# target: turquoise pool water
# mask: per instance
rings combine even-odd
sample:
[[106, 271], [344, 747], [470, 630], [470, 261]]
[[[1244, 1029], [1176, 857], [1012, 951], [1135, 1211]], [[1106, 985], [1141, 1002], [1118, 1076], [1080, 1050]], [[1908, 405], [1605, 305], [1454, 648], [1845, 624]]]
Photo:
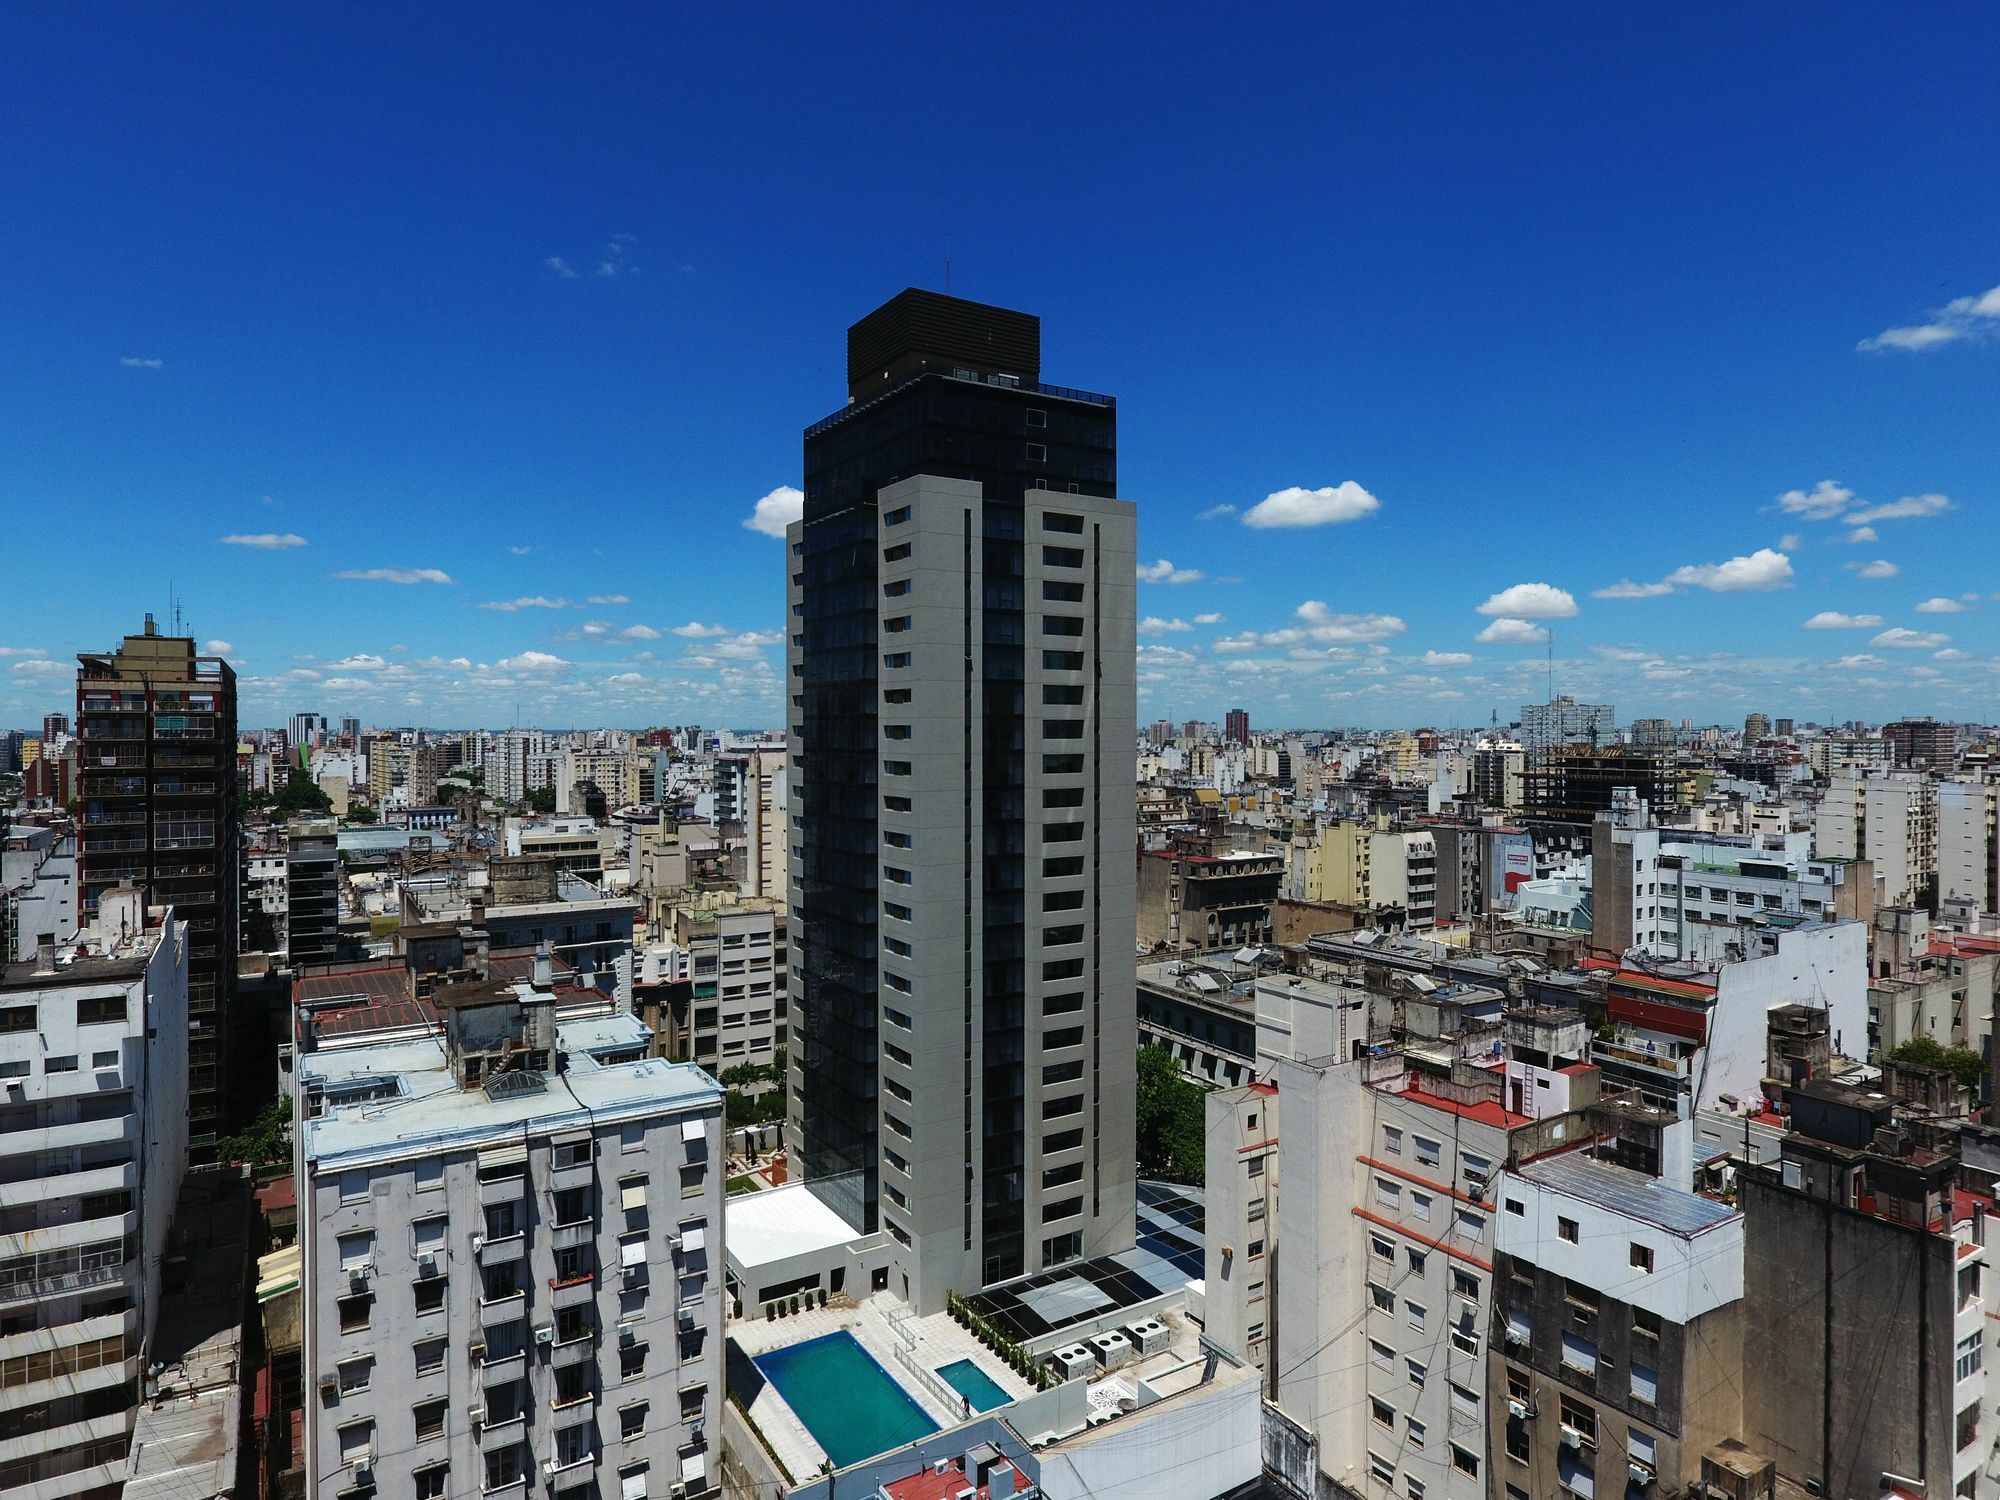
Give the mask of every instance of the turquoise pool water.
[[938, 1430], [937, 1426], [847, 1332], [842, 1331], [755, 1357], [754, 1361], [837, 1468], [889, 1451]]
[[982, 1413], [1007, 1404], [1013, 1399], [971, 1359], [963, 1359], [938, 1369], [937, 1374], [963, 1396], [969, 1399], [975, 1412]]

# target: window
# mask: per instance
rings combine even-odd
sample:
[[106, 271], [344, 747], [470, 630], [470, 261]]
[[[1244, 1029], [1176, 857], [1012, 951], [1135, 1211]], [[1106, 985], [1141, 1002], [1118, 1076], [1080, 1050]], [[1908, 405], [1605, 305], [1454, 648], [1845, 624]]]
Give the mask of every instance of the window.
[[1378, 1259], [1387, 1262], [1394, 1262], [1394, 1245], [1388, 1237], [1378, 1234], [1370, 1234], [1371, 1253]]
[[1390, 1346], [1379, 1341], [1371, 1339], [1369, 1343], [1371, 1362], [1378, 1368], [1385, 1371], [1394, 1370], [1395, 1352]]
[[373, 1454], [375, 1425], [372, 1419], [345, 1424], [337, 1429], [342, 1462], [351, 1464], [366, 1461]]
[[519, 1203], [510, 1200], [486, 1205], [484, 1211], [485, 1237], [490, 1241], [500, 1241], [514, 1237], [522, 1233], [519, 1211]]
[[340, 1298], [337, 1303], [340, 1328], [343, 1333], [364, 1331], [371, 1325], [373, 1294], [363, 1293]]
[[448, 1403], [444, 1398], [422, 1402], [413, 1408], [413, 1425], [416, 1439], [420, 1441], [442, 1436], [445, 1432]]
[[619, 1409], [620, 1433], [621, 1439], [629, 1441], [641, 1437], [644, 1433], [649, 1404], [645, 1402], [636, 1402]]
[[443, 1171], [444, 1163], [440, 1160], [425, 1160], [417, 1162], [415, 1174], [415, 1190], [420, 1191], [440, 1190], [443, 1186]]
[[1371, 1281], [1369, 1285], [1370, 1300], [1377, 1311], [1393, 1312], [1395, 1299], [1389, 1288]]
[[76, 1024], [83, 1025], [126, 1021], [128, 1002], [126, 994], [119, 994], [115, 996], [82, 998], [76, 1004]]
[[117, 1068], [119, 1058], [117, 1051], [93, 1052], [92, 1059], [92, 1068], [98, 1070]]
[[1564, 1395], [1559, 1400], [1559, 1417], [1563, 1426], [1573, 1429], [1587, 1442], [1595, 1443], [1597, 1436], [1597, 1418], [1593, 1408]]
[[1386, 1459], [1371, 1451], [1368, 1456], [1371, 1477], [1376, 1483], [1387, 1486], [1393, 1484], [1395, 1473], [1394, 1466]]
[[1370, 1398], [1371, 1410], [1371, 1418], [1375, 1424], [1393, 1432], [1396, 1422], [1396, 1411], [1390, 1404], [1378, 1398]]
[[590, 1381], [590, 1365], [579, 1363], [556, 1368], [554, 1372], [554, 1387], [551, 1399], [552, 1407], [561, 1407], [573, 1405], [588, 1399], [591, 1394]]
[[1413, 1476], [1405, 1475], [1405, 1489], [1408, 1500], [1425, 1500], [1425, 1487], [1423, 1483]]
[[1461, 1207], [1456, 1214], [1456, 1222], [1457, 1228], [1462, 1237], [1483, 1243], [1486, 1221], [1484, 1216]]
[[369, 1196], [369, 1173], [364, 1169], [341, 1172], [339, 1181], [340, 1201], [344, 1203], [366, 1202]]
[[1378, 1176], [1375, 1180], [1375, 1191], [1377, 1199], [1385, 1205], [1393, 1207], [1399, 1206], [1401, 1198], [1401, 1190], [1400, 1185], [1387, 1178]]
[[911, 556], [912, 550], [912, 545], [908, 543], [902, 543], [884, 549], [883, 556], [885, 561], [892, 562], [903, 560]]
[[1083, 670], [1084, 654], [1080, 651], [1044, 650], [1042, 654], [1044, 671], [1079, 671]]
[[415, 1220], [412, 1226], [413, 1246], [419, 1254], [427, 1252], [435, 1254], [444, 1250], [448, 1231], [448, 1215], [437, 1215]]
[[1406, 1320], [1411, 1328], [1421, 1331], [1424, 1327], [1427, 1315], [1427, 1310], [1423, 1305], [1406, 1299], [1404, 1304]]
[[1654, 1270], [1654, 1252], [1652, 1248], [1633, 1241], [1630, 1245], [1630, 1265], [1641, 1272], [1650, 1273]]
[[641, 1344], [632, 1346], [625, 1346], [620, 1348], [620, 1378], [627, 1380], [638, 1378], [643, 1375], [646, 1361], [647, 1345]]
[[1452, 1467], [1458, 1472], [1472, 1478], [1478, 1477], [1480, 1461], [1477, 1455], [1454, 1442], [1451, 1446]]
[[1525, 1217], [1524, 1203], [1520, 1200], [1509, 1198], [1505, 1200], [1505, 1211], [1512, 1216]]
[[1477, 1420], [1480, 1409], [1480, 1397], [1470, 1389], [1455, 1382], [1449, 1382], [1449, 1406], [1453, 1415]]
[[1557, 1221], [1558, 1235], [1562, 1241], [1573, 1244], [1578, 1243], [1579, 1237], [1579, 1227], [1576, 1220], [1559, 1216]]
[[337, 1238], [339, 1264], [343, 1270], [365, 1269], [371, 1264], [374, 1250], [374, 1235], [372, 1231], [363, 1230], [341, 1234]]
[[503, 1489], [521, 1481], [524, 1474], [522, 1444], [512, 1444], [485, 1454], [484, 1489], [489, 1491]]
[[437, 1313], [444, 1309], [447, 1279], [441, 1275], [417, 1281], [413, 1288], [415, 1311], [420, 1315]]
[[566, 1169], [590, 1165], [592, 1158], [592, 1146], [588, 1141], [563, 1143], [555, 1146], [553, 1152], [553, 1164], [558, 1169]]
[[417, 1500], [442, 1500], [446, 1493], [446, 1483], [448, 1472], [448, 1464], [434, 1464], [413, 1472], [413, 1479]]
[[420, 1376], [435, 1373], [443, 1368], [447, 1347], [445, 1338], [437, 1337], [423, 1340], [413, 1345], [413, 1354], [415, 1373]]
[[358, 1356], [337, 1362], [338, 1389], [343, 1396], [366, 1391], [370, 1386], [372, 1379], [373, 1358], [369, 1356]]
[[1386, 1154], [1401, 1154], [1403, 1147], [1403, 1132], [1400, 1128], [1389, 1126], [1383, 1126], [1384, 1148]]
[[1405, 1359], [1406, 1373], [1409, 1384], [1419, 1389], [1424, 1386], [1427, 1376], [1427, 1367], [1422, 1363], [1413, 1359]]
[[1084, 554], [1081, 548], [1064, 548], [1046, 545], [1043, 550], [1044, 566], [1051, 567], [1082, 568], [1084, 561]]
[[1456, 1267], [1452, 1269], [1452, 1289], [1455, 1295], [1477, 1301], [1480, 1295], [1480, 1284], [1477, 1278], [1465, 1270]]
[[1631, 1395], [1634, 1401], [1650, 1405], [1658, 1405], [1658, 1375], [1656, 1369], [1633, 1359], [1630, 1366]]
[[1595, 1341], [1566, 1329], [1562, 1335], [1562, 1365], [1584, 1374], [1595, 1374], [1597, 1366], [1597, 1355]]
[[44, 1072], [50, 1074], [71, 1073], [77, 1071], [77, 1057], [73, 1055], [48, 1056], [44, 1062]]
[[1440, 1142], [1428, 1139], [1419, 1135], [1414, 1138], [1415, 1158], [1422, 1165], [1436, 1167], [1440, 1162]]
[[1958, 1341], [1955, 1380], [1963, 1381], [1980, 1371], [1983, 1365], [1982, 1333], [1977, 1331]]
[[1433, 1195], [1419, 1191], [1413, 1190], [1411, 1194], [1411, 1205], [1413, 1214], [1417, 1219], [1427, 1222], [1432, 1218]]
[[1406, 1442], [1411, 1446], [1420, 1449], [1424, 1446], [1427, 1439], [1427, 1425], [1413, 1417], [1408, 1417], [1406, 1421]]
[[886, 597], [900, 597], [910, 593], [912, 584], [910, 578], [888, 581], [883, 586], [883, 592]]
[[1406, 1247], [1406, 1256], [1409, 1272], [1420, 1277], [1424, 1272], [1427, 1264], [1427, 1253], [1412, 1247]]

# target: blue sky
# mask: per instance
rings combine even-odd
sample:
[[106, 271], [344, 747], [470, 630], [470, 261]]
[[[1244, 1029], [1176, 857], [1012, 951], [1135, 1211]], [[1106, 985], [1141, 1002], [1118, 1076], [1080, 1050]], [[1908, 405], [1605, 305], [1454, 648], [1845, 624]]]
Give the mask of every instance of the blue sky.
[[1997, 718], [2000, 522], [2000, 117], [1991, 74], [2000, 10], [1949, 4], [1894, 12], [1866, 7], [1016, 7], [668, 8], [12, 6], [0, 15], [0, 501], [10, 553], [0, 615], [0, 724], [67, 705], [73, 652], [106, 647], [175, 592], [199, 637], [229, 643], [252, 726], [305, 709], [393, 724], [780, 723], [782, 547], [744, 522], [799, 475], [800, 428], [841, 404], [845, 325], [909, 283], [950, 289], [1042, 315], [1046, 378], [1119, 395], [1121, 488], [1141, 513], [1142, 716], [1211, 717], [1243, 704], [1261, 725], [1480, 724], [1545, 691], [1550, 627], [1557, 686], [1636, 715]]

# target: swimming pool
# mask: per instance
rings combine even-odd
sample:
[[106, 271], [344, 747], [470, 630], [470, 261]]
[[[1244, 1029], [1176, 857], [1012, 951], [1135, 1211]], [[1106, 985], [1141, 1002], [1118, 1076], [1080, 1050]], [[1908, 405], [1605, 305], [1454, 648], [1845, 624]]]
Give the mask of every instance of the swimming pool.
[[970, 1358], [960, 1360], [939, 1368], [936, 1373], [956, 1391], [969, 1400], [975, 1412], [983, 1413], [1010, 1403], [1013, 1398]]
[[847, 1331], [841, 1331], [755, 1357], [753, 1363], [775, 1388], [837, 1468], [880, 1454], [937, 1431], [938, 1426]]

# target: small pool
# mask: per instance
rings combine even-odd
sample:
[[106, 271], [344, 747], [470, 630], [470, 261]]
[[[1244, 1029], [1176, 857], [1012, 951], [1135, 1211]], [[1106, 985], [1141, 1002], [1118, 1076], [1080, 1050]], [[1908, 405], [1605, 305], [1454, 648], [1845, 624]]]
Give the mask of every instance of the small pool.
[[1014, 1399], [971, 1359], [962, 1359], [937, 1369], [937, 1374], [956, 1391], [969, 1400], [975, 1412], [983, 1413], [1010, 1403]]
[[775, 1388], [838, 1469], [896, 1448], [937, 1431], [939, 1427], [847, 1331], [841, 1331], [755, 1357], [753, 1363]]

